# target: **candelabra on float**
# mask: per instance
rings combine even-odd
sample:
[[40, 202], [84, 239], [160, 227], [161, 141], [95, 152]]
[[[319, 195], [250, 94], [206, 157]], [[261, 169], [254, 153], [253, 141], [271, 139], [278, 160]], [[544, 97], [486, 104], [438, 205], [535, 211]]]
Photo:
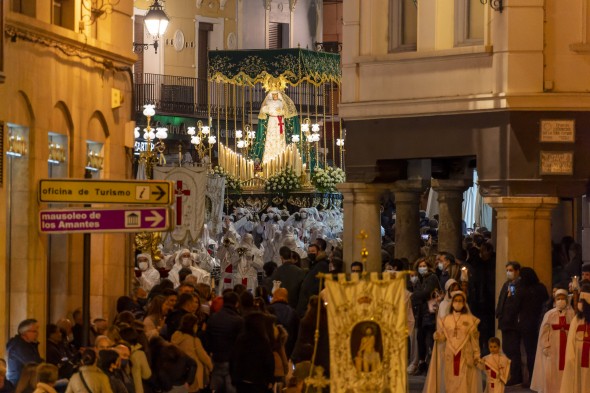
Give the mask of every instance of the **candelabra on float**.
[[[144, 131], [143, 138], [146, 142], [146, 149], [140, 152], [138, 161], [139, 165], [137, 178], [153, 179], [153, 166], [157, 164], [161, 165], [165, 165], [166, 162], [164, 152], [166, 147], [163, 141], [167, 138], [167, 129], [162, 127], [157, 127], [155, 133], [151, 126], [151, 119], [155, 114], [154, 105], [146, 104], [144, 107], [143, 115], [147, 117], [147, 125]], [[134, 135], [136, 139], [140, 137], [139, 127], [136, 127]], [[141, 167], [145, 168], [145, 173], [142, 174]], [[152, 147], [152, 143], [157, 137], [157, 140]]]
[[213, 146], [217, 141], [215, 136], [211, 134], [211, 125], [203, 125], [203, 121], [199, 120], [197, 122], [197, 127], [198, 131], [195, 131], [195, 127], [189, 127], [187, 132], [191, 137], [191, 143], [194, 145], [201, 164], [208, 164], [208, 166], [211, 166], [212, 156], [212, 150]]

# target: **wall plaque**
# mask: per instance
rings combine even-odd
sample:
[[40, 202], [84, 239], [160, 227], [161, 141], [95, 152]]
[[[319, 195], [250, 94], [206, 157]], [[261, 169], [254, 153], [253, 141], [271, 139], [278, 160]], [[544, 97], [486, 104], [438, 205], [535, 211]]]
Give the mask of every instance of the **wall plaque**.
[[540, 151], [540, 175], [573, 175], [573, 159], [574, 153], [570, 151]]
[[540, 127], [540, 142], [554, 142], [571, 143], [575, 142], [575, 120], [541, 120]]

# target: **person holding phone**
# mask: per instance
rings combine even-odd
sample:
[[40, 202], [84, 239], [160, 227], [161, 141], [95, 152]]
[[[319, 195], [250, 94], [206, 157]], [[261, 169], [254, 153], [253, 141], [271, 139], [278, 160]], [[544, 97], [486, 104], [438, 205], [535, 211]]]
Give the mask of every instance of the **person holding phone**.
[[505, 386], [514, 386], [522, 383], [521, 352], [520, 348], [521, 340], [518, 317], [520, 313], [522, 304], [522, 295], [520, 289], [520, 276], [521, 266], [519, 262], [513, 261], [506, 262], [506, 281], [501, 288], [496, 309], [496, 317], [498, 320], [498, 327], [502, 333], [502, 349], [511, 361], [510, 372], [510, 378]]

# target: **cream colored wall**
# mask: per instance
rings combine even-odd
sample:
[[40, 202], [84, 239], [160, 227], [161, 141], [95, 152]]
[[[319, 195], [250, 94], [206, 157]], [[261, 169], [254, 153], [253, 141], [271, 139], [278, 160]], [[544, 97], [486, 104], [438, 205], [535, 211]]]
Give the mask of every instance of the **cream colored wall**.
[[347, 119], [488, 110], [504, 108], [527, 109], [561, 108], [566, 109], [586, 109], [590, 103], [590, 97], [585, 93], [590, 87], [590, 25], [590, 8], [583, 1], [574, 1], [567, 7], [541, 0], [513, 0], [505, 3], [504, 11], [500, 13], [485, 6], [486, 29], [484, 45], [454, 47], [454, 0], [421, 0], [419, 10], [417, 51], [388, 53], [389, 25], [389, 0], [364, 1], [352, 0], [344, 3], [343, 22], [343, 83], [342, 116]]
[[[41, 39], [70, 48], [77, 47], [79, 56], [70, 56], [40, 43], [17, 37], [16, 42], [5, 39], [5, 83], [0, 85], [0, 120], [29, 127], [29, 154], [22, 159], [24, 174], [15, 177], [14, 207], [27, 210], [13, 212], [16, 217], [24, 217], [13, 226], [12, 243], [19, 245], [13, 250], [13, 266], [18, 266], [20, 271], [12, 276], [12, 287], [8, 289], [0, 283], [0, 298], [5, 300], [9, 289], [14, 307], [8, 312], [0, 313], [0, 342], [5, 342], [7, 329], [14, 335], [17, 323], [25, 317], [35, 317], [44, 325], [50, 321], [47, 315], [47, 236], [38, 233], [38, 212], [41, 207], [37, 202], [37, 188], [39, 179], [48, 177], [48, 134], [71, 120], [71, 133], [69, 137], [69, 177], [83, 178], [86, 161], [86, 139], [94, 139], [102, 132], [105, 143], [105, 167], [102, 178], [119, 179], [130, 178], [131, 174], [128, 155], [124, 147], [124, 132], [130, 129], [132, 88], [129, 76], [123, 69], [131, 66], [135, 58], [130, 48], [132, 1], [121, 1], [116, 11], [108, 15], [109, 22], [98, 26], [99, 36], [106, 40], [85, 39], [81, 34], [14, 13], [8, 13], [5, 27], [19, 30], [33, 40]], [[101, 302], [93, 302], [91, 312], [93, 316], [114, 316], [115, 300], [126, 292], [127, 262], [130, 258], [127, 245], [127, 236], [122, 234], [93, 236], [95, 248], [93, 252], [92, 295], [101, 297]], [[56, 318], [81, 305], [82, 253], [82, 235], [74, 235], [68, 241], [68, 266], [63, 265], [65, 277], [54, 283], [53, 291], [63, 291], [65, 301], [56, 312]], [[4, 281], [7, 265], [6, 240], [4, 235], [0, 240], [0, 275]], [[124, 101], [122, 107], [111, 109], [111, 88], [117, 88], [123, 92]], [[6, 224], [6, 198], [7, 188], [5, 184], [0, 189], [0, 223]], [[101, 129], [97, 131], [92, 119], [98, 116], [103, 118]], [[56, 120], [56, 105], [68, 115]], [[0, 346], [1, 357], [5, 346]], [[111, 64], [121, 69], [115, 71]], [[7, 172], [4, 168], [5, 183]]]
[[[189, 77], [196, 77], [197, 73], [196, 52], [198, 48], [198, 44], [196, 34], [196, 17], [199, 16], [210, 18], [219, 19], [223, 24], [223, 47], [209, 49], [226, 49], [226, 38], [229, 33], [236, 31], [236, 7], [235, 0], [226, 0], [223, 10], [220, 10], [220, 1], [203, 1], [200, 7], [196, 7], [198, 2], [167, 2], [165, 5], [165, 10], [170, 19], [170, 23], [164, 36], [160, 41], [164, 55], [164, 70], [162, 74]], [[181, 30], [184, 35], [185, 42], [194, 42], [194, 47], [184, 47], [181, 51], [177, 51], [172, 45], [171, 39], [174, 39], [174, 35], [177, 30]], [[139, 8], [138, 4], [134, 5]]]

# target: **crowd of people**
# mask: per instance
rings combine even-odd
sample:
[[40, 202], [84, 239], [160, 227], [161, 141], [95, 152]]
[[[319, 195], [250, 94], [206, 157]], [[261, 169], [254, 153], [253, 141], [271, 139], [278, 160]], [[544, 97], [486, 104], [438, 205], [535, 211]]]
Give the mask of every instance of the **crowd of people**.
[[[252, 221], [239, 211], [224, 220], [224, 232], [218, 240], [208, 234], [196, 247], [153, 255], [141, 252], [136, 258], [136, 284], [131, 294], [117, 299], [117, 314], [112, 322], [100, 317], [93, 320], [89, 342], [84, 342], [82, 310], [74, 310], [71, 316], [46, 326], [46, 354], [43, 360], [38, 350], [39, 324], [34, 318], [21, 321], [17, 335], [6, 344], [7, 363], [0, 362], [0, 393], [63, 392], [89, 393], [210, 392], [301, 392], [306, 378], [319, 365], [329, 378], [330, 367], [327, 316], [317, 273], [345, 273], [341, 245], [332, 232], [324, 239], [318, 223], [294, 227], [281, 218], [281, 212], [272, 210]], [[422, 248], [419, 260], [396, 259], [391, 233], [395, 226], [384, 228], [381, 259], [383, 272], [407, 271], [409, 345], [408, 373], [426, 375], [425, 392], [479, 392], [484, 386], [487, 392], [502, 392], [504, 387], [523, 383], [540, 392], [588, 392], [590, 340], [590, 267], [573, 261], [567, 251], [576, 249], [567, 240], [558, 246], [563, 275], [557, 274], [551, 297], [533, 270], [514, 261], [504, 262], [507, 276], [497, 299], [495, 293], [496, 262], [490, 232], [483, 228], [465, 233], [462, 256], [437, 249], [437, 220], [421, 216]], [[365, 361], [364, 352], [356, 367], [362, 371], [382, 367]], [[349, 272], [362, 273], [365, 265], [353, 261]], [[308, 222], [304, 210], [290, 223]], [[495, 335], [495, 322], [502, 333], [502, 343]], [[570, 281], [569, 270], [582, 276]]]

